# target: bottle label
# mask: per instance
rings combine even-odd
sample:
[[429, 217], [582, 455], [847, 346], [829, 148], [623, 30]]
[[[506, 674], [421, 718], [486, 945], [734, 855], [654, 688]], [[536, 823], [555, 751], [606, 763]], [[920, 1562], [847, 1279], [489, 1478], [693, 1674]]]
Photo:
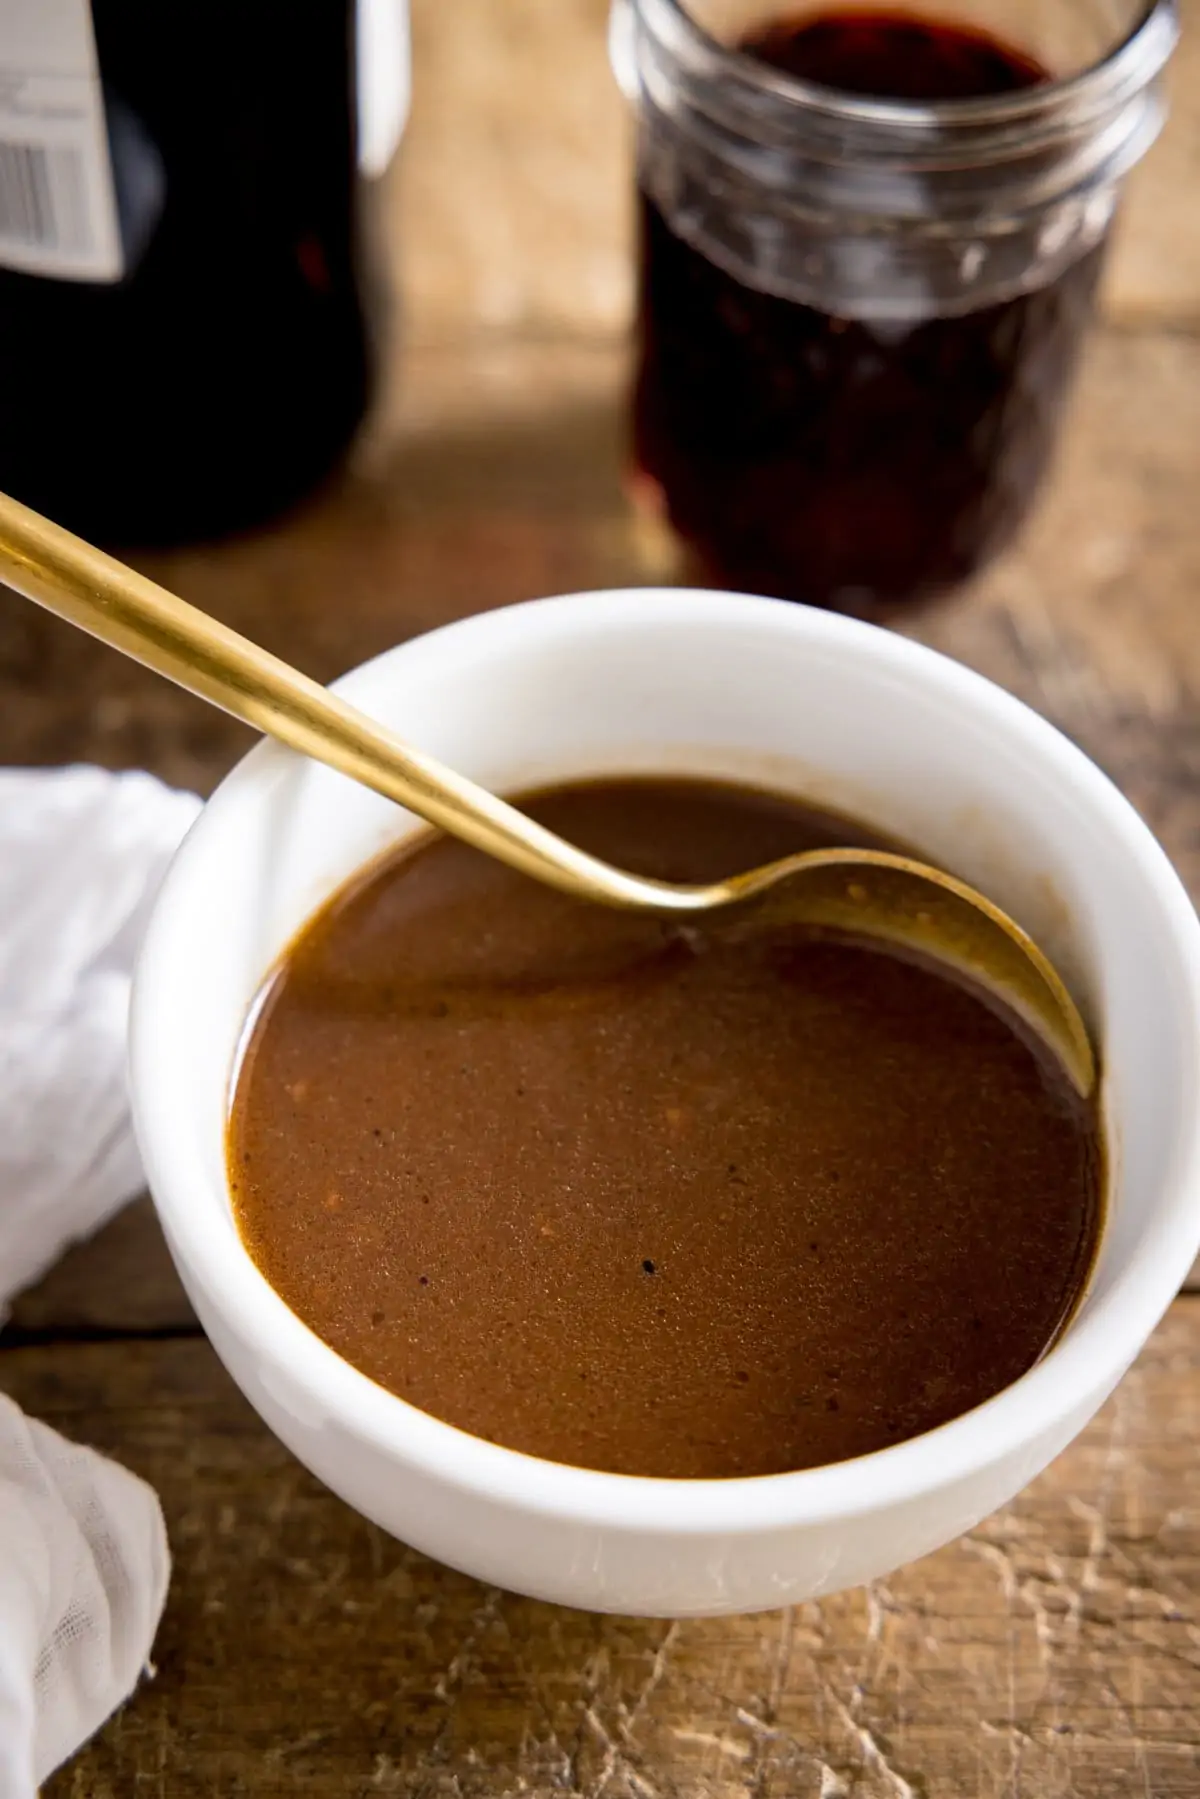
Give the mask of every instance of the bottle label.
[[118, 281], [124, 265], [101, 85], [89, 0], [0, 0], [0, 266], [52, 278], [99, 282]]
[[411, 89], [410, 29], [407, 0], [357, 0], [356, 10], [358, 125], [358, 159], [361, 172], [370, 178], [382, 175], [392, 160], [407, 118]]

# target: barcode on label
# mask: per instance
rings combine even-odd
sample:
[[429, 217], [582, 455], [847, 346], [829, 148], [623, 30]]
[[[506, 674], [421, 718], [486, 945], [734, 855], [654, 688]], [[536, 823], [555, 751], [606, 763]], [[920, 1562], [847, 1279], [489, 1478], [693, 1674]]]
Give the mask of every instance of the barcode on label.
[[0, 141], [0, 243], [73, 255], [85, 255], [93, 248], [82, 155], [73, 145], [52, 146]]
[[107, 283], [123, 279], [124, 257], [90, 0], [0, 0], [0, 269], [53, 280]]

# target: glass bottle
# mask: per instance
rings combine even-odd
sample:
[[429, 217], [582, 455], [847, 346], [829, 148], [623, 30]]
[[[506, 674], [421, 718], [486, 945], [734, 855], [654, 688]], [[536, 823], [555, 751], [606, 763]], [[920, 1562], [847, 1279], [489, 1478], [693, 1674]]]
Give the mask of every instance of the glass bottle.
[[166, 543], [209, 537], [263, 521], [290, 504], [331, 471], [355, 433], [373, 392], [383, 289], [371, 237], [370, 193], [399, 137], [408, 100], [406, 0], [5, 0], [0, 5], [0, 487], [89, 538], [118, 543]]
[[1013, 538], [1045, 473], [1095, 293], [1123, 179], [1157, 135], [1164, 111], [1159, 79], [1178, 35], [1174, 0], [982, 1], [957, 25], [940, 13], [835, 10], [794, 13], [735, 0], [615, 0], [611, 40], [615, 70], [636, 111], [641, 250], [634, 413], [635, 493], [667, 516], [709, 582], [878, 617], [965, 580]]

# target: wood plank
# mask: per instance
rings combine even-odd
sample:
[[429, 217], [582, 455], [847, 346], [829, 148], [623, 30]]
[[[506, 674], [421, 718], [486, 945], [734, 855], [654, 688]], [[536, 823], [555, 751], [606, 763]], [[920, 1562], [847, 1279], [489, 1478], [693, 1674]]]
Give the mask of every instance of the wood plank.
[[75, 1245], [37, 1285], [14, 1301], [3, 1341], [7, 1343], [126, 1334], [176, 1334], [200, 1330], [176, 1272], [149, 1197], [143, 1194], [88, 1241]]
[[1200, 583], [1200, 514], [1196, 506], [1196, 471], [1200, 466], [1200, 340], [1149, 333], [1108, 333], [1093, 342], [1054, 478], [1022, 542], [968, 591], [922, 615], [912, 634], [977, 668], [1045, 714], [1100, 763], [1143, 813], [1172, 857], [1195, 897], [1200, 894], [1200, 637], [1195, 626]]
[[158, 1676], [48, 1788], [47, 1799], [287, 1793], [497, 1799], [574, 1794], [603, 1799], [887, 1799], [1107, 1799], [1130, 1791], [1175, 1799], [1200, 1795], [1200, 1519], [1194, 1461], [1200, 1430], [1200, 1298], [1177, 1303], [1105, 1412], [1039, 1481], [965, 1539], [871, 1587], [779, 1614], [668, 1625], [570, 1612], [485, 1589], [382, 1536], [317, 1485], [260, 1426], [201, 1340], [0, 1350], [0, 1382], [32, 1413], [115, 1454], [154, 1482], [162, 1496], [176, 1559], [168, 1613], [155, 1651]]

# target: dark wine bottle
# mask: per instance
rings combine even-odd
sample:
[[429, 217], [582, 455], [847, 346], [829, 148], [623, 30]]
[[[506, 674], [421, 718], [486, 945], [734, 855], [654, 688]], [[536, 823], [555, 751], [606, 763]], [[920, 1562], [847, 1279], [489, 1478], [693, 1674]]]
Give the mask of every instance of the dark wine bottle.
[[402, 0], [105, 0], [0, 0], [0, 487], [87, 537], [104, 542], [162, 544], [209, 538], [258, 523], [288, 507], [338, 465], [372, 398], [384, 308], [369, 208], [370, 190], [398, 137], [407, 93], [407, 23]]

